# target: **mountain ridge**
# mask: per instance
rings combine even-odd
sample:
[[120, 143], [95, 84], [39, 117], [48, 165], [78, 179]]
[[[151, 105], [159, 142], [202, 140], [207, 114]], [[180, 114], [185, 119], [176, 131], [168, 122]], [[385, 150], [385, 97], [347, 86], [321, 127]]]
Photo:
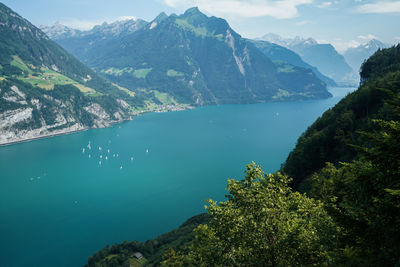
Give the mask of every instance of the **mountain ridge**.
[[0, 56], [0, 130], [1, 134], [0, 145], [18, 141], [76, 131], [96, 127], [106, 127], [112, 123], [128, 119], [132, 114], [130, 105], [124, 100], [128, 98], [125, 92], [114, 86], [109, 82], [98, 76], [90, 69], [85, 66], [48, 38], [46, 34], [6, 6], [0, 2]]
[[390, 47], [389, 45], [383, 43], [376, 39], [371, 39], [371, 40], [364, 44], [360, 44], [360, 45], [354, 48], [350, 48], [345, 51], [343, 55], [346, 59], [347, 62], [351, 65], [354, 70], [358, 72], [360, 70], [362, 63], [375, 53], [377, 50]]
[[[179, 102], [196, 105], [234, 103], [251, 103], [300, 99], [310, 99], [330, 96], [324, 85], [313, 73], [301, 68], [286, 65], [278, 67], [256, 48], [234, 31], [224, 19], [206, 16], [197, 8], [190, 8], [183, 14], [178, 16], [174, 14], [167, 17], [162, 14], [139, 30], [126, 35], [89, 46], [87, 42], [84, 46], [85, 54], [74, 53], [77, 57], [108, 79], [134, 91], [146, 90], [167, 93]], [[78, 48], [64, 47], [73, 53]]]
[[255, 40], [262, 40], [277, 44], [286, 47], [300, 55], [305, 62], [315, 67], [323, 74], [339, 83], [357, 83], [357, 77], [352, 68], [348, 64], [345, 59], [344, 56], [337, 52], [335, 48], [330, 44], [319, 44], [314, 38], [304, 38], [297, 36], [294, 38], [285, 38], [273, 33], [269, 33]]

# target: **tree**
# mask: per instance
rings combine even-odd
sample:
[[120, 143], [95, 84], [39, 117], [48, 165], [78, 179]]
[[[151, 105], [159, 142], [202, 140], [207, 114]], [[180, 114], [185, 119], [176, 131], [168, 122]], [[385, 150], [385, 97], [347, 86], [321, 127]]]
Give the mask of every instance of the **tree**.
[[[312, 196], [323, 201], [328, 208], [329, 213], [342, 228], [346, 230], [341, 241], [343, 253], [341, 262], [365, 266], [393, 266], [400, 263], [400, 140], [400, 121], [393, 121], [374, 120], [377, 127], [376, 132], [360, 132], [367, 140], [368, 147], [356, 147], [361, 155], [359, 160], [348, 163], [342, 163], [342, 167], [338, 168], [329, 163], [320, 173], [314, 175], [313, 182]], [[393, 100], [400, 100], [399, 96]]]
[[170, 251], [164, 264], [171, 266], [233, 266], [305, 266], [329, 264], [330, 258], [330, 251], [334, 250], [338, 230], [332, 219], [324, 209], [322, 203], [297, 192], [293, 192], [289, 186], [290, 178], [279, 173], [273, 174], [264, 174], [260, 167], [252, 163], [247, 166], [245, 179], [241, 181], [228, 180], [228, 190], [227, 201], [218, 203], [209, 199], [207, 209], [210, 216], [210, 222], [206, 225], [200, 225], [196, 230], [196, 238], [194, 243], [184, 255]]

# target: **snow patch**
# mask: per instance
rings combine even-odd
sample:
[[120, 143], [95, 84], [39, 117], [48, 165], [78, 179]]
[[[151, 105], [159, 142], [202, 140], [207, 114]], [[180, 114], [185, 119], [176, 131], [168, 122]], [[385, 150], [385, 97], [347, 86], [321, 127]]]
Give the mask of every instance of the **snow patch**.
[[150, 25], [150, 30], [154, 29], [157, 25], [157, 22], [153, 21], [155, 22], [151, 22], [153, 23]]

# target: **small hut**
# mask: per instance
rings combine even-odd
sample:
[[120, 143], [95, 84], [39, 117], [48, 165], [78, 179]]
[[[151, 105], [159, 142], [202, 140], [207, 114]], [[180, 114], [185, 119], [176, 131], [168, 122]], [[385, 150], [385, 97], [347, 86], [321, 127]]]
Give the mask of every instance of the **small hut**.
[[136, 252], [135, 251], [134, 256], [136, 259], [140, 259], [144, 257], [143, 256], [142, 253], [138, 252]]

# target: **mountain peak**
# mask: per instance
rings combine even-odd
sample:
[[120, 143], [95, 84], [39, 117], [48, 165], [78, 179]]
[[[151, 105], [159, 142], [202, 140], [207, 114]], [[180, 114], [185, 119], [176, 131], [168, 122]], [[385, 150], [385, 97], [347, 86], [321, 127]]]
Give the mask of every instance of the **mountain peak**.
[[386, 45], [380, 41], [376, 39], [372, 39], [364, 46], [367, 48], [372, 48], [376, 49], [381, 48], [385, 48], [388, 46]]
[[168, 16], [165, 12], [161, 12], [153, 21], [157, 22], [158, 23], [159, 23], [167, 18], [168, 18]]
[[195, 7], [190, 8], [185, 11], [185, 14], [203, 14], [199, 9], [197, 6]]

